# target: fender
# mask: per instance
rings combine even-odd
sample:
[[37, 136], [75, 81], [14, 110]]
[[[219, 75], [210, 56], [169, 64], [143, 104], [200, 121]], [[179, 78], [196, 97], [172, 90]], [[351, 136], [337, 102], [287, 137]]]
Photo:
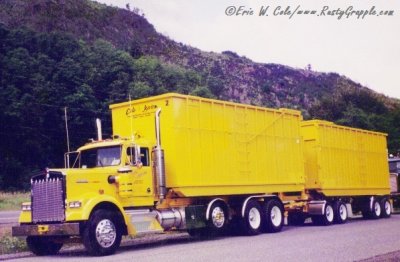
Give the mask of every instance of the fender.
[[254, 198], [279, 198], [275, 195], [252, 195], [254, 196], [249, 196], [248, 199], [247, 197], [243, 203], [242, 207], [241, 214], [244, 219], [245, 216], [245, 210], [249, 201], [250, 200]]
[[212, 205], [213, 204], [218, 201], [222, 201], [226, 207], [226, 204], [224, 200], [220, 198], [215, 198], [217, 199], [214, 199], [208, 203], [206, 213], [206, 220], [209, 220], [210, 216], [210, 209]]
[[375, 200], [375, 197], [373, 196], [370, 197], [369, 206], [369, 211], [375, 210], [374, 209], [373, 204]]
[[94, 208], [98, 205], [102, 203], [108, 203], [112, 204], [117, 207], [117, 208], [122, 215], [125, 224], [127, 228], [127, 233], [130, 235], [135, 235], [136, 231], [130, 220], [130, 216], [125, 213], [123, 208], [118, 201], [114, 198], [110, 196], [106, 195], [90, 194], [85, 194], [82, 203], [83, 204], [81, 208], [77, 210], [69, 209], [67, 213], [67, 221], [85, 221], [89, 220], [91, 214]]
[[101, 195], [90, 193], [89, 194], [82, 195], [84, 196], [80, 199], [82, 202], [82, 207], [78, 209], [74, 209], [68, 208], [66, 214], [67, 216], [66, 221], [81, 221], [88, 220], [90, 216], [91, 213], [95, 207], [96, 206], [101, 203], [110, 203], [116, 206], [124, 217], [125, 221], [126, 224], [127, 221], [125, 215], [124, 209], [116, 199], [110, 196], [106, 195]]

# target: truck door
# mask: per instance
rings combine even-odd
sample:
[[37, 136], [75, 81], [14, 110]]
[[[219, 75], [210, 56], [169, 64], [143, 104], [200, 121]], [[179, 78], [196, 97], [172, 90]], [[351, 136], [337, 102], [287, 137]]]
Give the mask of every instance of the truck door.
[[149, 152], [149, 148], [145, 147], [140, 147], [140, 160], [136, 164], [134, 155], [135, 153], [135, 148], [129, 147], [127, 150], [127, 154], [130, 164], [131, 165], [136, 167], [133, 173], [133, 184], [132, 182], [133, 190], [133, 196], [140, 197], [148, 197], [153, 196], [154, 192], [153, 191], [153, 178], [151, 169]]

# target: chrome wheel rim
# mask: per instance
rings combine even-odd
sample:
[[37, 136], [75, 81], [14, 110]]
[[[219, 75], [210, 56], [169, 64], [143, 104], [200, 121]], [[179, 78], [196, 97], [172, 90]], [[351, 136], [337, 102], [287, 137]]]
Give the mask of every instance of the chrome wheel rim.
[[273, 225], [277, 227], [280, 226], [280, 225], [282, 221], [282, 213], [280, 208], [276, 206], [274, 206], [271, 210], [271, 221]]
[[391, 205], [389, 201], [385, 201], [384, 207], [385, 209], [386, 215], [390, 215], [391, 213]]
[[342, 221], [345, 221], [347, 218], [347, 209], [345, 205], [343, 204], [341, 204], [339, 208], [339, 214]]
[[327, 205], [326, 207], [326, 211], [325, 215], [327, 220], [330, 222], [332, 222], [334, 217], [334, 214], [333, 209], [331, 205]]
[[103, 219], [97, 224], [96, 229], [96, 239], [99, 245], [104, 248], [107, 248], [113, 245], [116, 239], [117, 235], [116, 229], [115, 226], [111, 220], [107, 219]]
[[381, 214], [381, 208], [379, 203], [377, 202], [375, 202], [374, 207], [374, 211], [376, 216], [379, 217]]
[[261, 215], [258, 209], [254, 207], [249, 210], [249, 217], [248, 215], [249, 225], [254, 229], [258, 229], [260, 227], [261, 221]]
[[220, 207], [215, 207], [212, 211], [211, 217], [213, 225], [218, 228], [222, 228], [224, 226], [225, 220], [225, 215], [223, 209]]

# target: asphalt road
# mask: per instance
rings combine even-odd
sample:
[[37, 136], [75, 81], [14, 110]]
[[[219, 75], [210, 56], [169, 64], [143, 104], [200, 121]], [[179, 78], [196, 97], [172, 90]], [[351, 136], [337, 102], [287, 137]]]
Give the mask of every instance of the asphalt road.
[[19, 218], [20, 211], [1, 211], [0, 214], [0, 224], [14, 224], [18, 222], [18, 218]]
[[[0, 225], [6, 225], [10, 224], [10, 225], [19, 223], [18, 222], [19, 216], [21, 211], [0, 211]], [[145, 214], [149, 214], [148, 211], [135, 211], [137, 212], [132, 212], [130, 213], [139, 218], [143, 216]]]
[[51, 257], [36, 257], [27, 252], [7, 257], [0, 257], [0, 259], [11, 259], [17, 261], [51, 261], [55, 260], [70, 261], [125, 261], [154, 261], [158, 262], [197, 261], [357, 261], [374, 257], [390, 253], [384, 257], [386, 261], [395, 257], [394, 261], [399, 261], [400, 255], [400, 215], [394, 215], [388, 219], [372, 220], [354, 219], [343, 225], [335, 225], [326, 227], [307, 224], [302, 227], [285, 226], [282, 232], [274, 234], [265, 234], [251, 237], [241, 236], [232, 236], [209, 240], [194, 240], [184, 233], [178, 234], [166, 234], [125, 241], [124, 246], [119, 249], [115, 255], [107, 257], [88, 257], [81, 246], [73, 248], [69, 247], [62, 249], [59, 255]]

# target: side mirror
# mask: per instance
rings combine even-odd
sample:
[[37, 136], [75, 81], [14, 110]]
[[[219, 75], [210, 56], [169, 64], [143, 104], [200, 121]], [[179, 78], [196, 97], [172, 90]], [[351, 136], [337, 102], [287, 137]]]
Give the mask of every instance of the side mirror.
[[137, 144], [134, 148], [135, 152], [135, 161], [136, 165], [140, 165], [141, 163], [140, 147], [141, 146], [137, 146]]
[[129, 147], [127, 154], [128, 153], [127, 165], [135, 166], [139, 168], [140, 168], [144, 165], [143, 164], [141, 160], [141, 150], [140, 146], [136, 145], [135, 146]]

